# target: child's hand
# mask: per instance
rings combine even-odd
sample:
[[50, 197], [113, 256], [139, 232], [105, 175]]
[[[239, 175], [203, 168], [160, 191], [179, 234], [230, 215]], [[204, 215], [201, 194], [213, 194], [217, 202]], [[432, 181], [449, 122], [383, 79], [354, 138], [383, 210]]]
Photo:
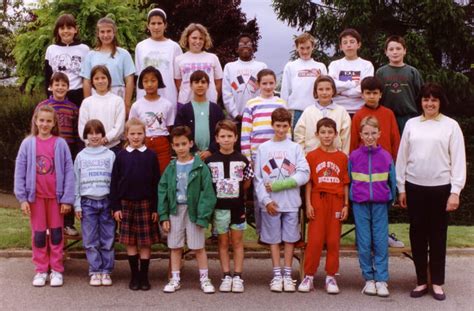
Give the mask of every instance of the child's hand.
[[267, 192], [270, 193], [272, 192], [272, 186], [270, 185], [273, 185], [269, 182], [267, 183], [265, 183], [265, 187]]
[[71, 210], [71, 205], [67, 204], [61, 204], [60, 207], [60, 213], [64, 215], [65, 214], [69, 213]]
[[308, 219], [313, 220], [315, 219], [315, 211], [312, 205], [308, 204], [306, 206], [306, 215]]
[[266, 207], [267, 211], [270, 216], [274, 216], [277, 215], [278, 211], [277, 212], [278, 207], [276, 203], [273, 201], [266, 205]]
[[170, 222], [168, 221], [163, 221], [161, 225], [163, 230], [165, 233], [169, 233], [170, 229]]
[[102, 142], [102, 146], [103, 144], [104, 146], [108, 144], [109, 141], [108, 140], [106, 137], [103, 137], [101, 141]]
[[82, 212], [80, 211], [76, 212], [75, 211], [75, 215], [78, 220], [80, 220], [82, 217]]
[[345, 205], [341, 211], [341, 213], [340, 220], [341, 222], [347, 219], [348, 215], [348, 207], [346, 204], [346, 207]]
[[400, 207], [405, 209], [406, 208], [407, 208], [406, 198], [406, 194], [404, 191], [403, 193], [399, 193], [399, 196], [398, 196]]
[[448, 212], [455, 211], [459, 206], [459, 195], [454, 193], [451, 193], [447, 201], [447, 205], [446, 210]]
[[122, 213], [121, 211], [118, 211], [114, 212], [114, 218], [117, 222], [121, 222], [122, 218]]
[[31, 214], [30, 206], [28, 202], [27, 203], [26, 201], [21, 203], [21, 209], [24, 215], [30, 216]]
[[159, 213], [156, 212], [152, 213], [152, 221], [153, 223], [157, 223], [158, 219], [158, 214]]
[[204, 160], [207, 158], [212, 155], [210, 151], [206, 150], [207, 151], [202, 151], [198, 152], [199, 155], [201, 159], [201, 160], [205, 161]]

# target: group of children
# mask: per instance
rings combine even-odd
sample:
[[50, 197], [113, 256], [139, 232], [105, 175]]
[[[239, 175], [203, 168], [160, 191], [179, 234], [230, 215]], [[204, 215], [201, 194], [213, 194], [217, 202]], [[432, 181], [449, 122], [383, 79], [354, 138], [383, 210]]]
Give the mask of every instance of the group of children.
[[[72, 207], [82, 223], [82, 238], [89, 264], [90, 286], [112, 286], [115, 231], [119, 225], [119, 242], [126, 246], [131, 273], [130, 290], [150, 290], [148, 273], [152, 245], [159, 241], [159, 232], [166, 235], [170, 254], [171, 278], [163, 290], [170, 293], [180, 289], [180, 268], [184, 245], [194, 251], [198, 263], [201, 289], [206, 293], [216, 292], [208, 276], [205, 234], [210, 223], [218, 238], [218, 249], [223, 276], [219, 291], [243, 293], [243, 233], [247, 226], [244, 200], [253, 183], [255, 218], [260, 241], [270, 245], [273, 269], [270, 290], [310, 292], [324, 245], [327, 249], [325, 289], [331, 294], [340, 293], [335, 277], [339, 269], [339, 247], [341, 224], [348, 216], [350, 203], [354, 213], [361, 270], [366, 283], [363, 292], [369, 295], [388, 296], [388, 209], [395, 197], [394, 163], [400, 139], [399, 129], [409, 117], [417, 113], [415, 99], [422, 80], [416, 69], [403, 63], [406, 48], [402, 37], [388, 37], [385, 50], [390, 62], [375, 73], [371, 63], [356, 56], [361, 44], [360, 35], [353, 29], [344, 30], [340, 36], [340, 46], [346, 57], [330, 63], [328, 72], [325, 65], [311, 59], [316, 40], [309, 34], [300, 35], [295, 41], [299, 58], [285, 65], [280, 98], [275, 96], [276, 76], [266, 65], [253, 59], [254, 39], [249, 35], [239, 36], [237, 51], [240, 59], [226, 65], [223, 71], [215, 54], [205, 52], [213, 45], [205, 26], [191, 23], [184, 31], [179, 44], [188, 51], [183, 54], [177, 44], [164, 36], [167, 20], [164, 10], [154, 9], [148, 13], [147, 28], [151, 37], [137, 44], [135, 58], [136, 70], [129, 52], [118, 47], [115, 22], [105, 17], [97, 23], [97, 47], [88, 53], [76, 38], [78, 30], [72, 15], [61, 15], [55, 27], [56, 44], [47, 49], [46, 68], [49, 73], [51, 97], [38, 105], [32, 119], [31, 134], [23, 141], [18, 154], [15, 173], [15, 193], [25, 213], [31, 215], [33, 259], [36, 269], [33, 286], [44, 286], [50, 271], [50, 286], [62, 286], [63, 214], [69, 213]], [[295, 244], [300, 240], [299, 211], [303, 205], [309, 222], [303, 279], [297, 288], [292, 276], [292, 261]], [[135, 72], [138, 76], [137, 100], [132, 106]], [[231, 274], [229, 244], [233, 247], [234, 270]], [[284, 246], [284, 266], [280, 262], [280, 244]], [[216, 103], [221, 96], [228, 115]], [[61, 59], [75, 59], [75, 63], [61, 63]]]

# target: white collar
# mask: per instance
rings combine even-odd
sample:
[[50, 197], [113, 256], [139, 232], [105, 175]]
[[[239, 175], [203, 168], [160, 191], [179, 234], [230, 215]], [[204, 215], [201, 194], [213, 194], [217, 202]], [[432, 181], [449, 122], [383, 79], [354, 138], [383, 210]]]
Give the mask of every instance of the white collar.
[[141, 152], [143, 152], [148, 148], [144, 145], [143, 145], [139, 148], [134, 148], [130, 146], [128, 146], [126, 147], [126, 151], [131, 152], [135, 150], [137, 150]]

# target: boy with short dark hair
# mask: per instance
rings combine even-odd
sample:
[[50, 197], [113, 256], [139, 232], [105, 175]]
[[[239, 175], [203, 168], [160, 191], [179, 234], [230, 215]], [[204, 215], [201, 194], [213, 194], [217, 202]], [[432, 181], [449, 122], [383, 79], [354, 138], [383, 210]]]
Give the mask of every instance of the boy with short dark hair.
[[[69, 90], [69, 80], [67, 75], [62, 72], [56, 72], [51, 77], [49, 84], [52, 94], [49, 98], [37, 104], [35, 110], [47, 105], [52, 107], [56, 112], [58, 116], [58, 123], [60, 136], [66, 140], [73, 160], [74, 160], [79, 150], [78, 145], [79, 141], [78, 134], [78, 119], [79, 111], [76, 105], [67, 99], [66, 95]], [[69, 213], [64, 215], [64, 234], [73, 236], [77, 236], [79, 234], [77, 230], [74, 226], [74, 213]]]
[[344, 107], [348, 113], [352, 115], [357, 112], [364, 102], [361, 96], [360, 82], [366, 77], [374, 75], [374, 68], [371, 62], [363, 59], [358, 56], [358, 51], [361, 46], [361, 37], [357, 30], [349, 28], [342, 31], [339, 37], [340, 49], [344, 52], [344, 57], [330, 63], [328, 68], [329, 74], [335, 81], [337, 89], [337, 95], [334, 99], [334, 102]]
[[381, 104], [394, 112], [397, 121], [400, 134], [402, 133], [407, 120], [419, 114], [416, 101], [418, 97], [423, 81], [421, 76], [417, 69], [404, 63], [404, 58], [406, 54], [406, 43], [402, 36], [394, 35], [388, 37], [385, 43], [385, 53], [389, 60], [388, 64], [383, 66], [377, 70], [376, 75], [382, 82], [383, 88]]
[[[220, 149], [205, 160], [211, 172], [212, 180], [216, 192], [217, 200], [216, 208], [214, 212], [213, 223], [214, 232], [218, 234], [219, 257], [223, 274], [223, 278], [219, 290], [222, 292], [236, 292], [240, 293], [244, 291], [242, 275], [244, 255], [243, 238], [243, 234], [246, 228], [246, 224], [244, 194], [249, 189], [253, 176], [253, 171], [248, 159], [239, 152], [234, 149], [236, 143], [238, 138], [237, 126], [230, 120], [221, 120], [216, 127], [216, 140]], [[229, 238], [232, 238], [232, 244], [234, 260], [234, 273], [232, 277], [230, 271], [229, 244]]]
[[246, 103], [251, 99], [256, 97], [259, 92], [257, 81], [257, 73], [261, 70], [267, 68], [267, 64], [254, 60], [254, 52], [255, 40], [250, 34], [241, 34], [238, 39], [238, 45], [237, 49], [238, 57], [236, 61], [227, 63], [224, 68], [222, 93], [224, 105], [231, 118], [240, 126]]
[[[283, 291], [290, 292], [296, 291], [295, 282], [292, 278], [292, 262], [295, 243], [300, 240], [299, 223], [299, 209], [302, 203], [300, 192], [300, 187], [309, 181], [309, 167], [302, 149], [298, 144], [288, 139], [287, 134], [291, 124], [291, 115], [285, 108], [277, 108], [271, 115], [272, 126], [275, 133], [273, 139], [263, 143], [258, 147], [255, 163], [256, 192], [259, 203], [264, 207], [261, 212], [261, 223], [260, 242], [270, 244], [273, 268], [273, 278], [270, 284], [271, 291], [279, 292]], [[283, 241], [284, 245], [284, 268], [282, 273], [280, 263], [280, 245]]]
[[327, 75], [327, 71], [326, 67], [323, 63], [315, 61], [311, 56], [316, 44], [315, 38], [310, 33], [304, 33], [295, 38], [295, 46], [298, 56], [296, 60], [288, 62], [284, 67], [281, 85], [281, 98], [286, 101], [293, 118], [292, 123], [293, 130], [304, 109], [314, 104], [314, 100], [311, 96], [315, 79], [322, 75]]
[[190, 153], [193, 143], [191, 130], [186, 126], [176, 126], [170, 133], [172, 147], [178, 157], [171, 161], [160, 180], [158, 188], [158, 212], [163, 231], [168, 232], [168, 246], [171, 250], [170, 260], [171, 264], [171, 278], [162, 291], [172, 293], [180, 289], [180, 275], [181, 261], [185, 239], [189, 249], [194, 250], [198, 264], [200, 277], [201, 288], [204, 293], [214, 293], [215, 289], [208, 276], [208, 265], [205, 247], [205, 233], [211, 218], [217, 200], [212, 185], [211, 175], [208, 168], [202, 161], [198, 155], [194, 156]]
[[351, 152], [358, 148], [361, 143], [361, 138], [359, 134], [361, 120], [370, 115], [376, 117], [379, 121], [381, 134], [378, 142], [381, 146], [383, 148], [390, 153], [393, 159], [396, 159], [399, 143], [400, 145], [400, 136], [396, 119], [394, 113], [389, 109], [380, 105], [379, 101], [381, 100], [383, 88], [381, 81], [375, 77], [367, 77], [363, 79], [361, 84], [362, 96], [365, 102], [364, 106], [355, 114], [352, 120], [351, 135]]

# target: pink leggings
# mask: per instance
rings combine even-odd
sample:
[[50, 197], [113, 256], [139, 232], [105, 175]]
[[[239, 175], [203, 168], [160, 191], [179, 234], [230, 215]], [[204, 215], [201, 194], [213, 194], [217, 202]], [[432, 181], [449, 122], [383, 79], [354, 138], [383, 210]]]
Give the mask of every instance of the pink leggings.
[[60, 208], [55, 198], [54, 199], [42, 198], [37, 197], [35, 203], [30, 203], [31, 215], [30, 219], [32, 235], [32, 248], [33, 254], [32, 259], [37, 273], [44, 273], [49, 271], [49, 269], [62, 273], [64, 271], [63, 260], [63, 247], [64, 243], [63, 236], [63, 218], [60, 212]]

